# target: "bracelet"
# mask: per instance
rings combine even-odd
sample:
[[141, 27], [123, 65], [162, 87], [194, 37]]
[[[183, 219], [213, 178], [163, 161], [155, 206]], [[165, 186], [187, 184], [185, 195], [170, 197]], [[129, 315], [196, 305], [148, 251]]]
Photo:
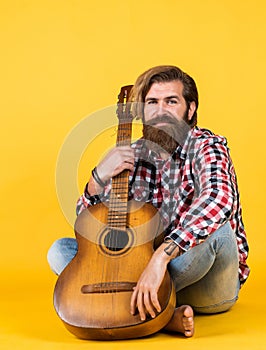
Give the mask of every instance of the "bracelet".
[[97, 167], [95, 167], [92, 171], [92, 176], [93, 178], [96, 182], [98, 184], [102, 187], [105, 187], [106, 185], [107, 184], [103, 182], [99, 176], [97, 171]]

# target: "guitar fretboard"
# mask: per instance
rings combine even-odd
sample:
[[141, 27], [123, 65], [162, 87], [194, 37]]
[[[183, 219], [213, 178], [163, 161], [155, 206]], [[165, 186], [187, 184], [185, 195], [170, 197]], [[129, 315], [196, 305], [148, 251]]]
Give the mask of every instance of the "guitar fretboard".
[[[108, 215], [108, 227], [116, 229], [125, 230], [127, 223], [127, 214], [128, 192], [128, 185], [129, 171], [125, 169], [123, 172], [116, 176], [112, 178], [112, 187], [110, 195], [110, 199]], [[117, 138], [116, 142], [117, 146], [125, 146], [131, 144], [132, 122], [130, 116], [128, 116], [128, 111], [123, 112], [123, 116], [119, 118], [119, 122], [118, 129]], [[121, 107], [118, 105], [118, 112]]]

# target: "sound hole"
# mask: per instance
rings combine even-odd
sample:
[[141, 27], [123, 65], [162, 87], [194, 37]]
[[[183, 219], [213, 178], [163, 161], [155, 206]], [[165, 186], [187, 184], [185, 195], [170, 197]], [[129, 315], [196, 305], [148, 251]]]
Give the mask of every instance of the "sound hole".
[[129, 251], [129, 249], [133, 246], [134, 242], [134, 233], [129, 227], [125, 230], [121, 230], [116, 228], [113, 228], [105, 227], [103, 231], [99, 234], [99, 247], [102, 252], [102, 253], [113, 256], [119, 256], [124, 254]]
[[111, 229], [106, 235], [104, 238], [104, 244], [107, 249], [113, 252], [117, 252], [120, 251], [126, 247], [129, 241], [129, 238], [127, 232], [123, 230]]

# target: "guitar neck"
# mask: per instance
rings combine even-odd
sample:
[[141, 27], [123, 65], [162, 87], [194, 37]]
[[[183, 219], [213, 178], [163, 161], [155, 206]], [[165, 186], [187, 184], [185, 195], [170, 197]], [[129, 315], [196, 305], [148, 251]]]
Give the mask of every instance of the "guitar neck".
[[[127, 214], [128, 192], [128, 185], [129, 171], [125, 170], [113, 178], [112, 179], [112, 187], [110, 195], [110, 199], [108, 215], [108, 226], [114, 228], [124, 230], [127, 224]], [[132, 123], [130, 118], [123, 118], [119, 121], [116, 146], [130, 146], [131, 142], [132, 127]]]
[[[112, 178], [112, 189], [111, 189], [109, 206], [107, 222], [109, 227], [120, 230], [125, 230], [127, 226], [127, 215], [128, 193], [128, 185], [129, 171], [125, 170], [118, 175]], [[118, 128], [117, 138], [116, 143], [117, 146], [130, 146], [131, 142], [132, 126], [132, 116], [130, 112], [131, 105], [128, 103], [131, 89], [132, 89], [132, 85], [128, 85], [121, 88], [120, 93], [118, 97], [118, 104], [117, 113], [119, 121]]]

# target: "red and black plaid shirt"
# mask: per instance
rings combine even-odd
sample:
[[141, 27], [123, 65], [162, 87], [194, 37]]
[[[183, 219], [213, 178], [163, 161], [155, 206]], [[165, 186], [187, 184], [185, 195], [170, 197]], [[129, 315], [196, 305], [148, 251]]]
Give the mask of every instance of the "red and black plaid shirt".
[[[228, 220], [236, 235], [239, 253], [239, 278], [242, 286], [249, 274], [249, 269], [246, 263], [248, 252], [248, 246], [242, 218], [240, 201], [235, 172], [229, 153], [225, 137], [214, 135], [211, 131], [195, 127], [189, 133], [184, 146], [178, 146], [172, 156], [164, 160], [148, 148], [144, 139], [140, 139], [131, 146], [135, 149], [135, 165], [134, 172], [130, 174], [129, 183], [129, 199], [133, 199], [152, 203], [160, 212], [165, 229], [165, 235], [171, 238], [185, 251], [199, 244]], [[91, 196], [86, 190], [77, 202], [77, 215], [86, 207], [108, 200], [111, 185], [108, 184], [101, 195]]]

